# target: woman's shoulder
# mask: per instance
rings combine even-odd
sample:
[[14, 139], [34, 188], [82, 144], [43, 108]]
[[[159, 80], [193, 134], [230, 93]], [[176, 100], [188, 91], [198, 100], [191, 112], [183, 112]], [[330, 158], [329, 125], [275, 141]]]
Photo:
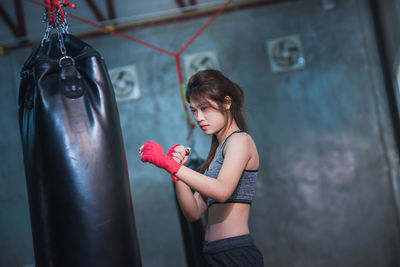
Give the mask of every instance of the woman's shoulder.
[[238, 149], [245, 149], [245, 150], [249, 149], [253, 146], [255, 145], [254, 141], [249, 133], [242, 131], [240, 132], [239, 132], [232, 134], [228, 140], [227, 140], [225, 148], [232, 147], [234, 147]]
[[240, 132], [234, 134], [228, 139], [225, 147], [223, 153], [224, 159], [229, 155], [230, 158], [240, 159], [246, 162], [245, 170], [257, 170], [259, 166], [259, 157], [256, 145], [252, 138], [248, 133], [244, 132]]
[[232, 142], [244, 142], [253, 141], [252, 137], [251, 136], [248, 132], [242, 131], [234, 133], [230, 138], [229, 138], [227, 143]]

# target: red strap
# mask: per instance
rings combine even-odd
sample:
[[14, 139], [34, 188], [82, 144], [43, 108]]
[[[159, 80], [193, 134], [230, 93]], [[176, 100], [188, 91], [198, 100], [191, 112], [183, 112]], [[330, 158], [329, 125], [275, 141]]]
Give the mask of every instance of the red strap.
[[73, 7], [71, 8], [76, 8], [77, 6], [77, 5], [70, 2], [66, 0], [62, 0], [61, 4], [64, 6]]
[[57, 1], [59, 0], [45, 0], [45, 7], [48, 19], [49, 19], [49, 22], [53, 27], [57, 21], [57, 11], [58, 9], [61, 16], [61, 20], [60, 23], [63, 23], [64, 21], [64, 15], [65, 17], [63, 10], [62, 11], [61, 5], [63, 6], [67, 6], [69, 7], [76, 8], [76, 4], [73, 4], [67, 0], [61, 0], [61, 2]]

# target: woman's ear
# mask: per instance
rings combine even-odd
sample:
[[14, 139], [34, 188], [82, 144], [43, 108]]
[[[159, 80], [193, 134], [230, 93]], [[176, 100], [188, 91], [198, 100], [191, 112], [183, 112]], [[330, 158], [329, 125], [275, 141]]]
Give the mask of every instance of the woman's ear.
[[232, 101], [230, 97], [231, 96], [225, 96], [224, 101], [224, 102], [223, 106], [225, 110], [229, 110], [231, 106], [232, 102]]

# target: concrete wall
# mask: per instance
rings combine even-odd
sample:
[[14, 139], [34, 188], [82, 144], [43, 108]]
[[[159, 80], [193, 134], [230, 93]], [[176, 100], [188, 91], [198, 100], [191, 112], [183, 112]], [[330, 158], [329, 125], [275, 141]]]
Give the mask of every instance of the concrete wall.
[[[222, 71], [243, 87], [246, 95], [246, 114], [250, 127], [250, 131], [258, 146], [261, 160], [260, 172], [250, 219], [250, 226], [257, 245], [263, 253], [266, 266], [385, 267], [399, 266], [399, 224], [393, 184], [398, 182], [398, 154], [396, 150], [370, 14], [366, 1], [336, 1], [336, 9], [324, 10], [319, 0], [310, 0], [255, 7], [222, 14], [183, 54], [212, 50], [217, 51]], [[142, 96], [138, 101], [118, 104], [127, 154], [136, 220], [143, 266], [185, 266], [184, 251], [171, 181], [166, 173], [148, 164], [141, 164], [137, 152], [140, 145], [151, 138], [167, 147], [179, 143], [188, 144], [186, 137], [188, 133], [181, 102], [174, 58], [135, 43], [113, 36], [86, 40], [102, 53], [109, 68], [136, 64]], [[18, 267], [33, 263], [33, 255], [25, 181], [19, 136], [16, 99], [19, 69], [31, 51], [24, 49], [0, 58], [0, 76], [2, 91], [0, 120], [3, 130], [0, 134], [1, 161], [0, 170], [0, 266]], [[292, 34], [301, 34], [307, 65], [303, 70], [278, 74], [271, 74], [265, 47], [265, 40]], [[127, 34], [172, 51], [177, 51], [209, 18], [200, 18], [136, 30]], [[194, 149], [202, 158], [206, 156], [209, 139], [196, 128]]]

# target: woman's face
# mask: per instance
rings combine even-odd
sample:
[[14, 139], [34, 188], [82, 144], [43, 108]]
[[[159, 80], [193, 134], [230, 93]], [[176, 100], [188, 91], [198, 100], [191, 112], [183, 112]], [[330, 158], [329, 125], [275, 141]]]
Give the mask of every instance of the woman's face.
[[199, 100], [195, 99], [191, 99], [190, 104], [190, 109], [192, 113], [194, 118], [199, 126], [205, 134], [209, 135], [216, 134], [222, 130], [223, 130], [226, 124], [226, 118], [223, 112], [221, 112], [219, 108], [217, 103], [211, 100], [207, 100], [201, 99]]

